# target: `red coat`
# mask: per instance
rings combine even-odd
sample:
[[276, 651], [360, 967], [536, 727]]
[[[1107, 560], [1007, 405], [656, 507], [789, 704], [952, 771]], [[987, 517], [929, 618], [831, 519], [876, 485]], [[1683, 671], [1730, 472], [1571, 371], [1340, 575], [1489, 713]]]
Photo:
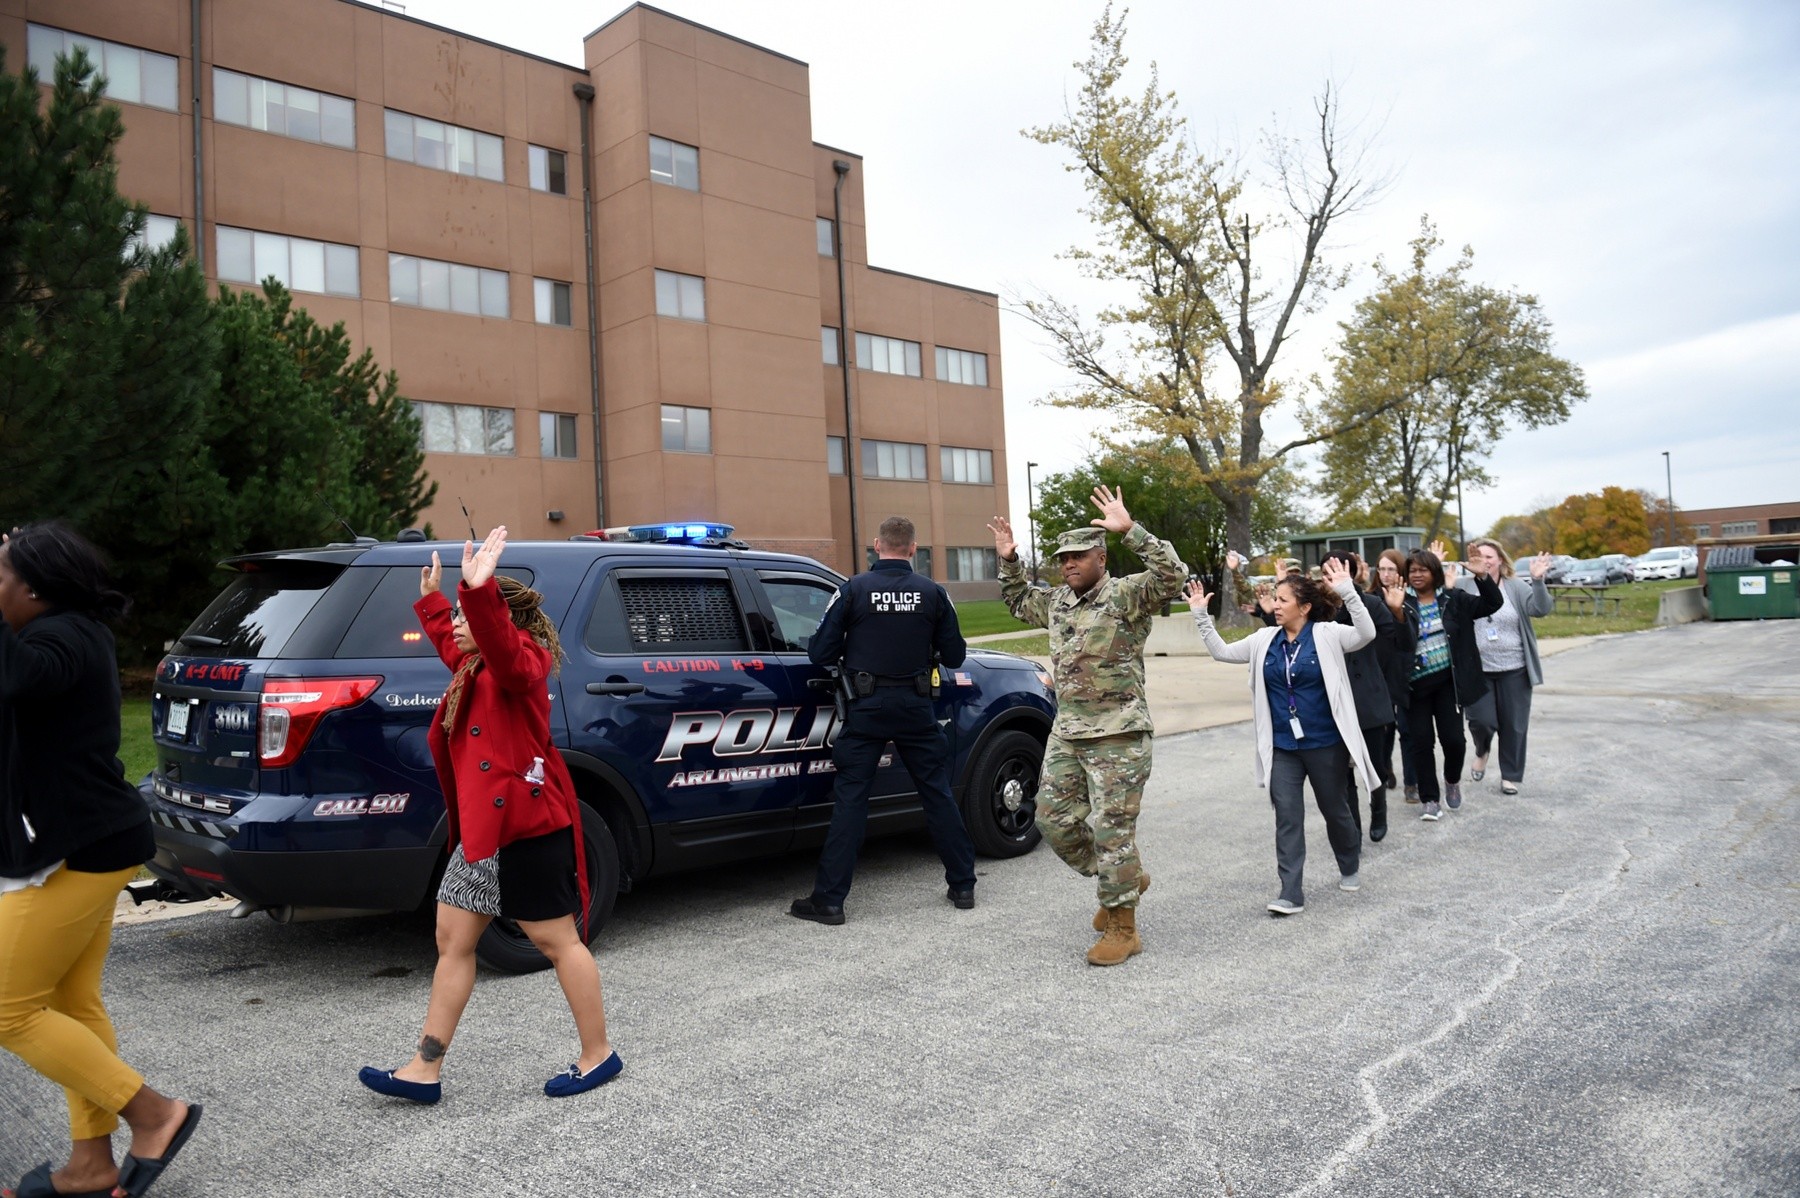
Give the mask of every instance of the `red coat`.
[[[450, 846], [460, 842], [469, 861], [492, 857], [502, 845], [572, 827], [584, 927], [589, 899], [578, 800], [563, 758], [551, 742], [549, 680], [553, 663], [549, 651], [514, 623], [496, 582], [473, 588], [459, 584], [458, 597], [482, 661], [468, 681], [451, 733], [443, 731], [441, 700], [429, 726], [428, 741], [450, 820]], [[424, 630], [453, 674], [467, 655], [455, 645], [449, 599], [434, 591], [414, 603]], [[543, 760], [541, 783], [527, 778], [536, 757]]]

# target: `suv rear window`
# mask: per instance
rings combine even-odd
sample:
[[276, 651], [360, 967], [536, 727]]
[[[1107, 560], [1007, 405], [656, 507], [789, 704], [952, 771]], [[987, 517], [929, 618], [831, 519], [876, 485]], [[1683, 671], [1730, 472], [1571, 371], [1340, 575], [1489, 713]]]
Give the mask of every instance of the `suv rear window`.
[[[359, 611], [335, 652], [335, 658], [396, 658], [437, 656], [435, 648], [425, 636], [412, 606], [420, 596], [418, 567], [389, 567]], [[442, 580], [443, 591], [453, 602], [460, 576], [459, 567], [446, 564]], [[531, 586], [536, 575], [529, 569], [508, 567], [498, 572]]]
[[[632, 576], [622, 571], [615, 575], [626, 637], [631, 651], [672, 652], [743, 652], [749, 648], [742, 617], [729, 579], [699, 574], [684, 576]], [[609, 604], [597, 604], [587, 631], [586, 642], [595, 652], [610, 652], [618, 611]]]
[[344, 568], [333, 564], [293, 562], [276, 564], [237, 574], [177, 641], [185, 647], [224, 657], [271, 658], [279, 656], [292, 634]]

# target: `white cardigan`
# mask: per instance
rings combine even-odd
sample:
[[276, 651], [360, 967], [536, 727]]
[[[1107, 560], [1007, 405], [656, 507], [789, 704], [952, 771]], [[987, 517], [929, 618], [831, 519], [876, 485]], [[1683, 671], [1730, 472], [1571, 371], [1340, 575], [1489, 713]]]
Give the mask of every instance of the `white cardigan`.
[[[1368, 754], [1356, 710], [1344, 655], [1369, 644], [1376, 636], [1374, 625], [1352, 582], [1346, 581], [1335, 588], [1352, 620], [1350, 627], [1326, 620], [1312, 624], [1314, 642], [1334, 723], [1351, 756], [1351, 762], [1366, 791], [1372, 792], [1379, 784], [1379, 777]], [[1194, 620], [1212, 657], [1220, 662], [1249, 663], [1256, 741], [1255, 776], [1258, 787], [1267, 788], [1272, 761], [1273, 747], [1272, 718], [1268, 702], [1264, 672], [1266, 654], [1275, 636], [1283, 634], [1280, 626], [1263, 628], [1235, 643], [1224, 642], [1203, 606], [1193, 611]]]

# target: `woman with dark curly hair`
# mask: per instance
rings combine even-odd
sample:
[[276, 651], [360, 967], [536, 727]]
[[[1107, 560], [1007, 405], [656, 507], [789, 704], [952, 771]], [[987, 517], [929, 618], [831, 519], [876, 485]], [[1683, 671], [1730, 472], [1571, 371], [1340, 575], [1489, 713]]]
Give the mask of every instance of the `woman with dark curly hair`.
[[[113, 588], [100, 552], [66, 525], [52, 522], [18, 528], [0, 547], [0, 1044], [66, 1091], [72, 1143], [68, 1165], [54, 1173], [47, 1162], [26, 1173], [13, 1192], [20, 1198], [145, 1193], [192, 1136], [203, 1108], [161, 1095], [121, 1058], [101, 990], [117, 895], [155, 851], [148, 813], [119, 760], [121, 698], [114, 640], [104, 621], [122, 616], [128, 601]], [[115, 1165], [110, 1137], [122, 1117], [133, 1133], [123, 1165]]]
[[[1275, 814], [1279, 896], [1266, 907], [1273, 916], [1291, 916], [1303, 912], [1304, 787], [1309, 781], [1336, 858], [1342, 891], [1358, 891], [1361, 835], [1352, 814], [1348, 789], [1356, 778], [1372, 793], [1380, 779], [1367, 753], [1345, 656], [1371, 643], [1376, 635], [1374, 624], [1342, 562], [1328, 559], [1323, 566], [1324, 585], [1295, 573], [1277, 583], [1273, 595], [1276, 623], [1233, 644], [1222, 641], [1207, 612], [1208, 594], [1200, 582], [1189, 583], [1187, 595], [1196, 624], [1214, 660], [1249, 664], [1256, 741], [1255, 774], [1258, 785], [1267, 787]], [[1350, 625], [1337, 624], [1333, 618], [1340, 604], [1349, 612]]]
[[542, 609], [542, 595], [513, 579], [494, 576], [507, 535], [503, 525], [492, 530], [479, 550], [466, 541], [456, 607], [442, 593], [439, 555], [422, 572], [417, 612], [425, 630], [453, 674], [429, 730], [430, 746], [449, 813], [451, 854], [438, 895], [437, 945], [440, 954], [416, 1056], [398, 1070], [361, 1069], [361, 1083], [384, 1094], [430, 1105], [440, 1100], [442, 1061], [475, 984], [477, 942], [494, 917], [510, 918], [552, 963], [576, 1024], [581, 1044], [578, 1060], [543, 1086], [551, 1098], [584, 1093], [614, 1078], [623, 1068], [608, 1039], [599, 971], [581, 933], [589, 907], [579, 805], [571, 778], [550, 737], [549, 679], [561, 655], [555, 627]]

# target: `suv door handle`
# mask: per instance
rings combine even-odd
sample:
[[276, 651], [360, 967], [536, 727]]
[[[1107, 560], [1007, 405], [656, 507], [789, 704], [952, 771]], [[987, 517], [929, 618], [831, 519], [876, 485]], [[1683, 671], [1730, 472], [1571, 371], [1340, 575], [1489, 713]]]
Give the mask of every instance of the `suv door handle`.
[[586, 685], [586, 692], [592, 695], [627, 695], [641, 693], [647, 688], [643, 683], [623, 682], [591, 682]]
[[834, 689], [837, 683], [835, 679], [828, 677], [822, 678], [811, 678], [806, 680], [806, 684], [810, 689], [829, 691]]

